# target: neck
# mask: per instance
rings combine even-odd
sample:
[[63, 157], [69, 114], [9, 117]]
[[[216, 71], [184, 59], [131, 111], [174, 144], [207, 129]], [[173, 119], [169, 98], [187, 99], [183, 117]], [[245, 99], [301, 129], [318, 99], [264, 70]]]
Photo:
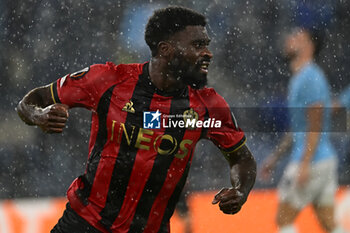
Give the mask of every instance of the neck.
[[313, 60], [313, 56], [308, 54], [301, 54], [291, 61], [290, 66], [290, 68], [293, 74], [295, 74], [299, 72], [304, 66], [312, 62]]
[[168, 63], [164, 58], [152, 57], [149, 64], [149, 73], [150, 79], [154, 86], [158, 89], [162, 91], [168, 92], [172, 92], [177, 90], [182, 89], [186, 86], [185, 85], [182, 81], [177, 79], [169, 69], [169, 67]]

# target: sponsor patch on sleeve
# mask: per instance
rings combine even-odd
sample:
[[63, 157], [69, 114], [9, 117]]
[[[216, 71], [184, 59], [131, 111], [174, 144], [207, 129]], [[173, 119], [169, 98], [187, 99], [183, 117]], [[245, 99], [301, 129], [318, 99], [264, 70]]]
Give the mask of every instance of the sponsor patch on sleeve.
[[87, 74], [90, 68], [91, 67], [87, 67], [79, 71], [75, 72], [71, 74], [70, 73], [70, 78], [75, 79], [79, 79], [84, 77], [85, 75], [86, 74]]

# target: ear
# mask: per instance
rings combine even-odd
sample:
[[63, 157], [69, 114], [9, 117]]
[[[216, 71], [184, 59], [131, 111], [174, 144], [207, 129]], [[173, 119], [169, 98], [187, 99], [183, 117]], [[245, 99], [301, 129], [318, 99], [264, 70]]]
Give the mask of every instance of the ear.
[[158, 54], [163, 57], [171, 57], [174, 51], [174, 47], [168, 42], [164, 41], [160, 41], [158, 44]]

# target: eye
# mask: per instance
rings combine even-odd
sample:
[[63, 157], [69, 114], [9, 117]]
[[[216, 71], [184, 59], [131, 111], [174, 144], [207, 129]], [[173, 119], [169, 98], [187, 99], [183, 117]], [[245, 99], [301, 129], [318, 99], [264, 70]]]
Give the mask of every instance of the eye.
[[198, 49], [201, 48], [202, 44], [199, 42], [195, 42], [194, 45], [194, 47]]
[[204, 47], [208, 46], [208, 43], [204, 41], [195, 41], [193, 44], [193, 46], [197, 49], [206, 48]]

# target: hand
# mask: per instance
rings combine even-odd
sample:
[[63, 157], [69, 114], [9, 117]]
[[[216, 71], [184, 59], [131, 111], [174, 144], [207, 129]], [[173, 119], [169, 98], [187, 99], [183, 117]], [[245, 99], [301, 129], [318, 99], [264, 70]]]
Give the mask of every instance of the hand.
[[299, 169], [297, 177], [297, 184], [300, 188], [301, 187], [307, 184], [308, 181], [310, 176], [310, 165], [308, 164], [302, 163]]
[[44, 132], [49, 133], [61, 133], [66, 124], [69, 114], [68, 116], [68, 111], [69, 107], [67, 105], [61, 104], [53, 104], [37, 112], [35, 118], [35, 124], [39, 126]]
[[243, 193], [238, 190], [234, 188], [223, 188], [216, 194], [211, 204], [215, 204], [219, 203], [220, 210], [224, 213], [227, 214], [235, 214], [240, 211], [241, 207], [245, 203], [246, 199]]

